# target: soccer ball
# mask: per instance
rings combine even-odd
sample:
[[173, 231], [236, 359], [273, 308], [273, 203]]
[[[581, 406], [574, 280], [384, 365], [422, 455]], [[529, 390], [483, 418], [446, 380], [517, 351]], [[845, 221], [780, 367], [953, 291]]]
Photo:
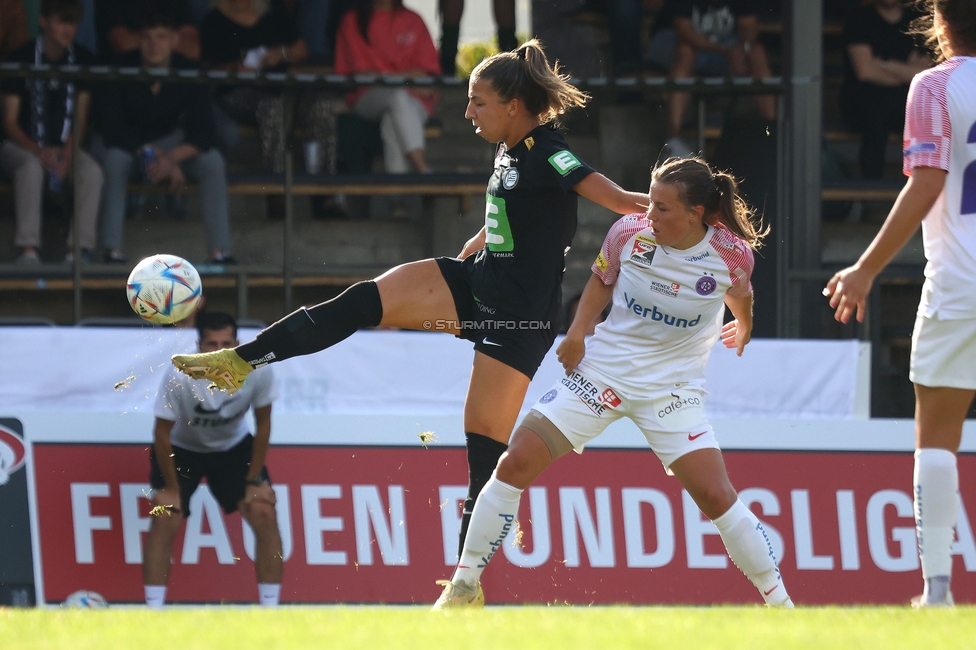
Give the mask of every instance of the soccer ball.
[[138, 315], [149, 321], [160, 324], [171, 324], [184, 319], [193, 313], [202, 296], [202, 286], [198, 272], [189, 262], [177, 256], [166, 254], [157, 254], [142, 260], [132, 270], [127, 281], [126, 291], [129, 304]]
[[69, 595], [62, 604], [62, 607], [81, 609], [95, 609], [108, 607], [107, 601], [97, 592], [85, 590], [79, 590]]

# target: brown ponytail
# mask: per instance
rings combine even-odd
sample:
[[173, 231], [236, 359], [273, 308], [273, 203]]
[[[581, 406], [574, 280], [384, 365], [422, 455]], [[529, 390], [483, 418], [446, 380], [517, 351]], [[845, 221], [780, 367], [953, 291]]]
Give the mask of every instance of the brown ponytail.
[[698, 158], [671, 158], [652, 170], [652, 181], [674, 185], [678, 190], [680, 200], [687, 206], [703, 206], [705, 222], [713, 225], [720, 224], [729, 230], [755, 250], [762, 246], [762, 240], [769, 232], [768, 225], [764, 227], [759, 219], [755, 219], [755, 214], [738, 192], [737, 182], [733, 176], [724, 172], [713, 172], [708, 163]]
[[496, 54], [481, 62], [471, 73], [472, 79], [479, 78], [489, 81], [494, 91], [506, 102], [514, 98], [521, 100], [529, 113], [539, 117], [542, 123], [552, 122], [571, 108], [584, 106], [590, 97], [571, 84], [569, 75], [561, 74], [558, 62], [551, 66], [539, 41], [533, 39], [523, 44], [515, 51]]
[[912, 23], [912, 32], [923, 36], [926, 44], [937, 56], [937, 61], [945, 60], [945, 53], [941, 51], [938, 41], [938, 27], [934, 21], [934, 13], [938, 12], [943, 19], [945, 25], [959, 42], [970, 48], [976, 47], [976, 0], [917, 0], [916, 5], [922, 15]]

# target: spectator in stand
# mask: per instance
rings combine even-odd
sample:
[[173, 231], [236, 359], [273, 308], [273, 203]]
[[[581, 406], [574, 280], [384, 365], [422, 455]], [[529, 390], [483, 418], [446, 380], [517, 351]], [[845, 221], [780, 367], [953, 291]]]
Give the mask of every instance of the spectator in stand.
[[886, 143], [890, 133], [901, 134], [904, 128], [905, 110], [909, 86], [913, 77], [931, 65], [930, 57], [919, 50], [913, 36], [909, 34], [910, 23], [920, 15], [916, 10], [903, 4], [902, 0], [874, 0], [868, 4], [854, 8], [844, 22], [845, 64], [844, 78], [840, 95], [841, 109], [845, 121], [862, 135], [859, 157], [861, 176], [866, 179], [880, 179], [883, 175]]
[[[440, 54], [440, 67], [444, 75], [453, 77], [456, 73], [460, 24], [464, 9], [464, 0], [439, 0], [439, 8], [442, 19], [442, 26]], [[515, 0], [493, 0], [493, 14], [496, 24], [498, 48], [500, 52], [512, 51], [518, 47], [518, 42], [516, 37]]]
[[[16, 223], [15, 245], [21, 248], [17, 263], [36, 264], [40, 262], [42, 200], [47, 182], [48, 194], [60, 194], [76, 168], [78, 175], [74, 182], [80, 208], [77, 217], [79, 242], [84, 252], [84, 260], [89, 262], [94, 248], [99, 199], [103, 181], [101, 169], [92, 157], [78, 148], [78, 161], [73, 161], [75, 133], [83, 134], [91, 99], [90, 91], [83, 85], [52, 80], [8, 78], [2, 81], [4, 125], [7, 137], [0, 147], [0, 166], [13, 177]], [[73, 43], [84, 8], [79, 0], [42, 0], [40, 11], [41, 34], [8, 57], [11, 61], [29, 64], [91, 64], [93, 54]], [[73, 238], [69, 233], [69, 250]]]
[[[185, 188], [185, 174], [199, 183], [206, 244], [212, 263], [231, 264], [228, 201], [225, 161], [219, 151], [213, 147], [213, 129], [212, 108], [208, 89], [205, 85], [159, 82], [151, 83], [107, 83], [96, 96], [96, 113], [98, 130], [104, 141], [103, 163], [106, 180], [102, 203], [101, 242], [106, 251], [106, 263], [124, 263], [122, 236], [128, 183], [135, 170], [151, 183], [167, 182], [171, 193], [180, 194]], [[196, 68], [195, 64], [174, 51], [179, 39], [178, 25], [173, 14], [164, 7], [150, 7], [141, 19], [139, 50], [119, 56], [114, 63], [120, 66], [139, 67], [155, 70]]]
[[644, 14], [656, 15], [660, 12], [663, 0], [607, 0], [607, 25], [610, 42], [614, 77], [632, 76], [643, 72], [644, 66], [642, 58], [641, 36]]
[[198, 61], [200, 57], [200, 33], [187, 0], [97, 0], [96, 15], [96, 24], [99, 42], [99, 54], [101, 59], [107, 60], [117, 55], [133, 52], [139, 49], [141, 40], [139, 21], [148, 12], [155, 10], [164, 10], [172, 14], [178, 37], [174, 52], [187, 59]]
[[30, 37], [27, 20], [22, 0], [0, 0], [0, 61], [4, 61], [14, 51], [20, 48]]
[[[441, 71], [436, 50], [422, 18], [416, 13], [404, 7], [401, 0], [357, 0], [356, 6], [343, 16], [337, 33], [335, 70], [340, 74], [392, 74], [406, 77], [439, 76]], [[347, 95], [346, 101], [355, 113], [367, 120], [379, 121], [383, 143], [385, 168], [388, 173], [430, 173], [424, 155], [424, 124], [432, 114], [437, 97], [431, 89], [371, 87], [360, 89]]]
[[[749, 76], [760, 78], [771, 76], [765, 49], [758, 40], [758, 20], [757, 9], [752, 0], [665, 0], [659, 19], [660, 27], [652, 38], [648, 52], [649, 61], [669, 71], [673, 79], [689, 78], [695, 75], [708, 76]], [[690, 147], [680, 136], [685, 112], [691, 96], [687, 93], [674, 92], [669, 96], [668, 155], [689, 158], [693, 153]], [[771, 121], [775, 119], [775, 100], [770, 96], [758, 96], [757, 101], [762, 118]]]
[[[282, 3], [263, 0], [221, 0], [207, 15], [201, 28], [204, 65], [212, 68], [237, 71], [284, 71], [288, 66], [302, 63], [308, 56], [307, 48], [289, 11]], [[276, 173], [284, 172], [284, 142], [282, 138], [284, 111], [282, 94], [278, 91], [249, 86], [222, 86], [217, 89], [217, 102], [221, 110], [236, 123], [258, 126], [266, 166]], [[335, 101], [325, 93], [303, 97], [297, 114], [310, 139], [325, 143], [325, 170], [334, 170], [335, 153]], [[234, 138], [224, 134], [227, 130], [226, 125], [219, 125], [223, 147], [231, 148]]]

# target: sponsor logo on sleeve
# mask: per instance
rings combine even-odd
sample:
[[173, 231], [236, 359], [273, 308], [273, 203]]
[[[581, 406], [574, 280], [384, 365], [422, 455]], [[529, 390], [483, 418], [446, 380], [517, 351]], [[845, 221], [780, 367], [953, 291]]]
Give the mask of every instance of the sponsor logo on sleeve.
[[608, 270], [609, 264], [602, 250], [601, 250], [596, 259], [595, 262], [596, 267], [602, 272], [606, 272]]
[[556, 153], [548, 158], [549, 162], [557, 172], [564, 176], [583, 164], [568, 150], [564, 150]]
[[912, 142], [909, 146], [904, 149], [904, 157], [909, 157], [914, 154], [921, 153], [936, 153], [938, 146], [936, 142]]
[[650, 267], [657, 247], [656, 241], [637, 234], [630, 255], [630, 261], [641, 266]]

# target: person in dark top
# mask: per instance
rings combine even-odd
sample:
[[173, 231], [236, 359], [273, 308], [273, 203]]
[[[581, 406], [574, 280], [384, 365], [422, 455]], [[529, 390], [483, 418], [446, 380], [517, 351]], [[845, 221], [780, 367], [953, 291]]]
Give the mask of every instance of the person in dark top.
[[532, 39], [513, 52], [500, 53], [485, 60], [471, 73], [466, 113], [480, 136], [499, 145], [486, 198], [485, 226], [465, 244], [458, 258], [429, 259], [401, 265], [371, 281], [355, 284], [335, 299], [308, 309], [302, 308], [261, 332], [255, 340], [222, 353], [174, 356], [174, 365], [193, 377], [210, 379], [223, 389], [236, 390], [255, 367], [328, 348], [362, 328], [380, 326], [449, 333], [474, 343], [475, 354], [464, 414], [469, 470], [469, 490], [462, 517], [461, 542], [473, 504], [506, 447], [530, 381], [556, 337], [564, 256], [576, 228], [579, 194], [620, 214], [646, 211], [646, 194], [625, 191], [578, 159], [552, 124], [570, 108], [583, 106], [588, 98], [550, 65], [538, 41]]
[[[78, 174], [74, 181], [79, 207], [77, 218], [79, 242], [86, 262], [91, 257], [95, 244], [99, 200], [103, 181], [101, 169], [90, 155], [78, 148], [78, 160], [73, 162], [73, 131], [82, 138], [91, 99], [90, 89], [86, 85], [53, 80], [6, 78], [0, 84], [3, 101], [2, 113], [6, 138], [0, 145], [0, 165], [13, 179], [16, 223], [15, 244], [21, 248], [17, 263], [36, 264], [40, 262], [42, 198], [46, 179], [49, 193], [60, 194], [62, 186], [70, 180], [75, 162]], [[83, 10], [80, 0], [43, 0], [40, 18], [41, 34], [13, 53], [8, 60], [25, 64], [82, 65], [93, 63], [93, 55], [74, 41]]]
[[[223, 157], [213, 146], [213, 121], [209, 91], [204, 84], [153, 83], [106, 83], [96, 98], [97, 128], [104, 142], [103, 164], [106, 180], [102, 203], [101, 242], [106, 251], [106, 263], [123, 262], [122, 239], [127, 187], [134, 170], [151, 183], [167, 182], [170, 193], [179, 194], [185, 189], [184, 173], [199, 183], [207, 250], [213, 263], [231, 263], [226, 169]], [[194, 69], [196, 65], [173, 50], [178, 37], [172, 13], [153, 10], [143, 15], [139, 51], [122, 55], [113, 61], [120, 66], [153, 69]]]
[[[206, 16], [201, 27], [202, 57], [205, 67], [236, 71], [284, 71], [288, 66], [302, 63], [309, 56], [306, 46], [300, 35], [294, 18], [282, 3], [263, 0], [221, 0]], [[234, 123], [258, 126], [265, 165], [277, 174], [284, 171], [284, 143], [281, 136], [284, 111], [282, 96], [278, 90], [247, 86], [221, 86], [217, 90], [219, 145], [228, 151], [237, 143], [237, 129]], [[341, 104], [325, 92], [302, 97], [296, 115], [309, 138], [326, 144], [325, 169], [334, 172], [335, 156], [335, 125], [334, 114]]]
[[0, 61], [4, 61], [12, 52], [20, 48], [30, 37], [26, 14], [21, 0], [0, 0]]
[[178, 38], [173, 50], [178, 54], [194, 61], [200, 59], [200, 33], [187, 0], [98, 0], [96, 7], [96, 27], [100, 59], [110, 60], [113, 56], [139, 50], [140, 44], [139, 23], [141, 16], [155, 8], [162, 9], [172, 13]]
[[883, 177], [885, 150], [889, 133], [901, 133], [904, 128], [905, 108], [909, 85], [914, 75], [931, 66], [931, 59], [918, 48], [914, 39], [909, 33], [910, 23], [919, 16], [915, 9], [903, 5], [902, 0], [875, 0], [869, 4], [852, 9], [844, 24], [845, 61], [844, 78], [840, 93], [840, 104], [844, 120], [861, 134], [860, 154], [859, 158], [861, 175], [864, 179], [879, 179]]
[[[771, 74], [765, 49], [758, 39], [758, 10], [755, 0], [666, 0], [657, 19], [659, 28], [653, 37], [649, 46], [648, 57], [651, 62], [668, 71], [673, 79], [689, 78], [694, 75], [711, 76], [751, 76], [755, 78], [769, 77]], [[675, 92], [669, 96], [668, 154], [678, 157], [688, 157], [694, 153], [680, 136], [681, 129], [690, 97], [688, 93]], [[757, 96], [757, 104], [763, 118], [771, 121], [775, 119], [775, 100], [770, 96]]]

